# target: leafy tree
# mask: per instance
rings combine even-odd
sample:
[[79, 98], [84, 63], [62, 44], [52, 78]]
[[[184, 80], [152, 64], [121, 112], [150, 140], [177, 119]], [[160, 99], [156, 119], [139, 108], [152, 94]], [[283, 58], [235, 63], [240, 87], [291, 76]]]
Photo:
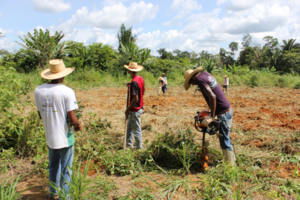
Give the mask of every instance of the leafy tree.
[[174, 54], [173, 56], [172, 52], [169, 52], [164, 49], [166, 48], [162, 48], [156, 51], [159, 53], [161, 59], [166, 59], [173, 60], [174, 58]]
[[229, 44], [229, 48], [233, 54], [234, 56], [234, 52], [238, 50], [238, 43], [236, 42], [232, 42]]
[[56, 32], [52, 37], [50, 34], [49, 29], [44, 32], [41, 28], [40, 30], [34, 29], [34, 33], [32, 35], [29, 31], [26, 36], [25, 34], [23, 38], [19, 37], [23, 42], [24, 44], [17, 42], [19, 44], [25, 48], [35, 53], [38, 58], [38, 64], [43, 70], [47, 60], [56, 58], [60, 58], [63, 57], [62, 53], [66, 53], [71, 52], [72, 47], [65, 42], [66, 41], [61, 42], [61, 41], [64, 36], [65, 35], [60, 32]]
[[9, 54], [9, 52], [8, 51], [4, 49], [0, 49], [0, 57], [4, 56], [5, 55]]
[[233, 64], [234, 60], [232, 56], [232, 53], [231, 52], [227, 52], [224, 48], [220, 48], [219, 54], [221, 62], [226, 65]]
[[252, 47], [246, 47], [245, 49], [241, 51], [239, 57], [239, 61], [240, 65], [243, 65], [241, 66], [245, 65], [252, 66], [252, 62], [253, 62], [255, 58], [254, 51]]
[[190, 57], [193, 59], [197, 58], [198, 56], [198, 54], [194, 51], [193, 51], [190, 53]]
[[282, 54], [281, 61], [277, 67], [278, 70], [286, 72], [291, 72], [293, 75], [293, 72], [299, 73], [300, 75], [300, 49], [293, 49], [289, 51], [287, 51]]
[[242, 44], [244, 48], [245, 48], [249, 47], [252, 41], [252, 36], [248, 33], [245, 35], [244, 35]]
[[177, 55], [175, 56], [179, 56], [181, 53], [182, 52], [178, 49], [175, 49], [174, 51], [173, 49], [173, 53]]
[[296, 39], [290, 39], [286, 40], [283, 40], [283, 45], [281, 45], [282, 50], [285, 51], [291, 51], [293, 49], [300, 49], [300, 45], [299, 43], [295, 43], [296, 41]]
[[129, 46], [126, 46], [121, 43], [121, 53], [126, 56], [128, 57], [129, 61], [133, 61], [138, 62], [142, 64], [147, 60], [150, 54], [151, 50], [147, 48], [143, 49], [139, 49], [139, 47], [135, 44], [132, 41], [131, 43], [130, 41]]
[[265, 47], [271, 49], [277, 48], [279, 43], [278, 44], [278, 40], [277, 38], [273, 38], [273, 36], [266, 36], [262, 39], [267, 42], [266, 43], [264, 46]]
[[126, 28], [124, 24], [122, 22], [122, 24], [117, 35], [119, 41], [119, 45], [118, 49], [121, 53], [122, 52], [122, 48], [121, 43], [126, 47], [130, 47], [128, 46], [132, 43], [135, 43], [137, 38], [137, 35], [133, 35], [132, 32], [132, 27], [131, 27], [127, 29]]

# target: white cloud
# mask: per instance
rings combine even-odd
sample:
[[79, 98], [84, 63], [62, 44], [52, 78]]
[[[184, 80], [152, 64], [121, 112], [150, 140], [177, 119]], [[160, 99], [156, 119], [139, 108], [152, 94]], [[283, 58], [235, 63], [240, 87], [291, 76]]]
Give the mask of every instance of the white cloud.
[[18, 47], [18, 46], [14, 41], [13, 43], [10, 39], [3, 37], [5, 38], [1, 38], [0, 41], [0, 49], [4, 49], [10, 52], [12, 52], [12, 51], [17, 49]]
[[34, 9], [38, 11], [41, 11], [49, 13], [57, 13], [72, 9], [71, 8], [71, 4], [69, 3], [64, 3], [63, 0], [32, 0], [34, 4]]
[[288, 6], [281, 6], [278, 4], [274, 4], [270, 6], [264, 5], [265, 6], [260, 5], [256, 5], [254, 8], [249, 10], [242, 13], [234, 13], [221, 19], [215, 19], [213, 24], [210, 25], [208, 29], [214, 33], [221, 33], [238, 34], [251, 33], [266, 32], [275, 30], [276, 28], [285, 24], [287, 20], [290, 15], [290, 11]]
[[4, 14], [0, 12], [0, 17], [3, 16], [4, 16]]
[[164, 21], [163, 26], [179, 26], [182, 24], [180, 23], [182, 22], [178, 21], [173, 20], [175, 21], [170, 20], [170, 21], [165, 22]]
[[2, 34], [6, 34], [13, 33], [13, 30], [12, 29], [6, 30], [2, 30], [4, 29], [0, 28], [0, 31]]
[[[237, 11], [241, 11], [252, 8], [252, 7], [256, 5], [260, 2], [262, 1], [260, 0], [250, 0], [252, 1], [246, 0], [231, 0], [226, 6], [226, 7], [228, 10]], [[268, 1], [270, 0], [265, 0], [265, 2]]]
[[146, 4], [143, 0], [139, 2], [134, 2], [128, 7], [121, 3], [121, 2], [117, 4], [109, 6], [104, 6], [102, 10], [98, 11], [93, 11], [89, 12], [86, 6], [76, 11], [76, 13], [68, 20], [57, 27], [56, 29], [61, 30], [66, 33], [72, 32], [75, 26], [88, 26], [107, 29], [114, 29], [119, 28], [122, 23], [124, 23], [126, 27], [129, 27], [139, 23], [147, 19], [151, 19], [155, 18], [156, 14], [158, 11], [158, 6], [154, 6], [154, 5], [150, 3]]
[[229, 0], [218, 0], [217, 3], [217, 5], [220, 5], [228, 1]]
[[170, 11], [178, 11], [177, 15], [173, 18], [176, 19], [181, 19], [185, 17], [190, 14], [193, 10], [199, 10], [201, 9], [201, 5], [198, 4], [197, 1], [193, 0], [173, 0]]

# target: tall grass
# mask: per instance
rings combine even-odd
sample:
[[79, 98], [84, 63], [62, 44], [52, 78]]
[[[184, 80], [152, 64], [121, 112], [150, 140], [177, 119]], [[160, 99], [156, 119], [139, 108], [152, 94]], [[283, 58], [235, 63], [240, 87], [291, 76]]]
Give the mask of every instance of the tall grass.
[[[81, 70], [76, 70], [71, 74], [65, 78], [64, 83], [68, 86], [77, 89], [81, 89], [83, 90], [92, 88], [103, 87], [124, 87], [126, 83], [131, 81], [131, 77], [128, 73], [124, 75], [117, 76], [113, 76], [109, 74], [91, 69], [79, 69]], [[270, 87], [291, 88], [299, 88], [300, 80], [299, 76], [285, 75], [279, 75], [271, 73], [256, 71], [248, 71], [250, 72], [239, 74], [234, 74], [227, 72], [226, 74], [229, 78], [230, 82], [230, 86]], [[20, 79], [25, 85], [29, 85], [32, 90], [37, 86], [47, 82], [47, 80], [42, 79], [39, 74], [40, 74], [41, 70], [27, 74], [14, 72], [16, 73], [16, 78]], [[172, 73], [166, 75], [168, 80], [168, 87], [183, 87], [184, 83], [183, 71], [176, 69], [170, 72]], [[146, 87], [154, 87], [158, 86], [158, 77], [154, 77], [152, 73], [144, 70], [138, 73], [144, 78]], [[221, 86], [224, 81], [224, 73], [218, 72], [213, 74]]]

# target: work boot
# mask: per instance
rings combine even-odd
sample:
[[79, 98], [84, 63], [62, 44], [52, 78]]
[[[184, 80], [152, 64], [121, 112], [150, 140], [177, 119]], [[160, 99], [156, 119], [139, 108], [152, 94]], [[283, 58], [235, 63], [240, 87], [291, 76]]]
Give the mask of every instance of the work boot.
[[222, 149], [224, 158], [225, 158], [225, 162], [226, 162], [231, 165], [234, 166], [235, 164], [235, 156], [233, 151], [225, 149]]

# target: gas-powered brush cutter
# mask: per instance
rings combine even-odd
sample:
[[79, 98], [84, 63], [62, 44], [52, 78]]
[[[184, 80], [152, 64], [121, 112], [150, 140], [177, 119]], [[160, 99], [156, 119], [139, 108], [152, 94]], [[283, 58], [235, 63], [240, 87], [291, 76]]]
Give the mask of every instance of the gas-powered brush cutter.
[[205, 117], [209, 117], [211, 113], [208, 111], [202, 111], [201, 113], [199, 110], [194, 118], [195, 120], [195, 127], [198, 131], [203, 133], [202, 142], [202, 153], [198, 153], [199, 156], [200, 154], [200, 158], [202, 167], [197, 170], [200, 171], [205, 171], [205, 170], [208, 166], [208, 160], [209, 160], [207, 155], [209, 151], [208, 152], [207, 146], [208, 148], [209, 143], [205, 141], [205, 136], [207, 132], [209, 135], [213, 135], [218, 134], [221, 138], [222, 136], [219, 132], [221, 126], [222, 120], [218, 119], [215, 120], [210, 123], [209, 124], [207, 128], [203, 123], [202, 123], [205, 118]]

